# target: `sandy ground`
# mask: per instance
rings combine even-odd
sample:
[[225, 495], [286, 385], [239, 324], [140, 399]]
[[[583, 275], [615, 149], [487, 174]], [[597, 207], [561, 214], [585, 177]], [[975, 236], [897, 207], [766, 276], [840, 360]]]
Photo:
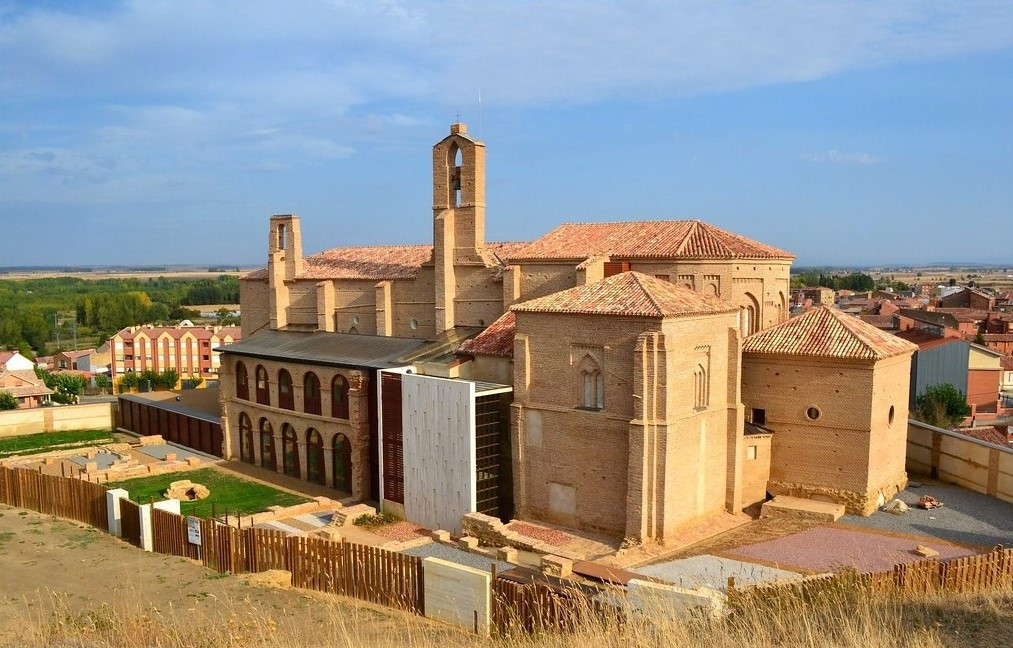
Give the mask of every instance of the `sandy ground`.
[[22, 629], [93, 613], [106, 606], [122, 615], [150, 614], [173, 619], [187, 619], [189, 623], [248, 625], [270, 616], [281, 626], [291, 622], [308, 645], [404, 645], [405, 633], [447, 633], [447, 646], [468, 645], [468, 636], [443, 625], [348, 598], [291, 589], [257, 587], [248, 583], [249, 576], [222, 576], [192, 561], [142, 551], [91, 527], [48, 516], [0, 505], [0, 645], [18, 645]]

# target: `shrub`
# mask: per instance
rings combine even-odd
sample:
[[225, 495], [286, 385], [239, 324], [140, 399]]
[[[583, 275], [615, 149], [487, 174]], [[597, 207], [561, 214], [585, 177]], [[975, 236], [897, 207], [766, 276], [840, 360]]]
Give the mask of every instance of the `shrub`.
[[17, 398], [7, 391], [0, 391], [0, 411], [17, 409], [19, 406]]

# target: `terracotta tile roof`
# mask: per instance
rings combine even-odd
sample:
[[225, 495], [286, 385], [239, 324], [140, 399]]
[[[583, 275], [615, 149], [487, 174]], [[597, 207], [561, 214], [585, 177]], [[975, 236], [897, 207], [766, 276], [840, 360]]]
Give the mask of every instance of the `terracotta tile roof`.
[[74, 351], [69, 351], [61, 352], [61, 354], [70, 359], [75, 359], [91, 355], [95, 353], [95, 349], [90, 349], [86, 350]]
[[652, 317], [662, 317], [729, 312], [739, 310], [736, 306], [715, 297], [707, 296], [680, 285], [665, 281], [637, 272], [623, 272], [593, 284], [581, 286], [513, 305], [512, 310], [520, 312], [584, 313], [589, 314]]
[[961, 342], [961, 338], [949, 337], [942, 337], [931, 333], [922, 329], [913, 328], [895, 333], [896, 337], [906, 340], [918, 346], [920, 350], [925, 350], [953, 343]]
[[997, 445], [1009, 447], [1013, 442], [1010, 442], [1006, 434], [1000, 430], [993, 426], [979, 426], [967, 428], [957, 428], [952, 431], [966, 436]]
[[894, 319], [892, 315], [880, 315], [862, 314], [858, 317], [863, 321], [882, 330], [892, 330], [894, 327]]
[[972, 323], [979, 322], [988, 318], [989, 311], [965, 308], [948, 308], [940, 307], [935, 309], [935, 312], [950, 314], [959, 322]]
[[833, 308], [822, 306], [804, 314], [747, 337], [743, 343], [743, 353], [753, 353], [848, 359], [875, 360], [911, 353], [918, 348], [911, 343]]
[[0, 351], [0, 365], [4, 364], [12, 358], [13, 358], [16, 352], [14, 351]]
[[0, 391], [5, 391], [10, 393], [14, 396], [20, 398], [32, 396], [41, 396], [54, 393], [53, 390], [45, 386], [44, 381], [36, 376], [33, 370], [19, 370], [9, 371], [0, 369], [0, 385], [8, 385], [6, 386], [0, 386]]
[[570, 223], [562, 225], [514, 254], [513, 260], [563, 259], [582, 260], [592, 256], [604, 254], [625, 258], [726, 259], [794, 259], [793, 255], [785, 251], [763, 244], [699, 221], [638, 221], [603, 223]]
[[1003, 370], [1008, 371], [1013, 371], [1013, 355], [1004, 355], [1000, 360], [1000, 365]]
[[[389, 245], [384, 246], [344, 247], [333, 248], [304, 258], [304, 271], [298, 275], [296, 279], [341, 279], [378, 281], [412, 279], [416, 277], [420, 268], [433, 257], [433, 245]], [[486, 244], [484, 248], [505, 264], [514, 252], [526, 246], [527, 242], [495, 242]], [[267, 267], [244, 274], [240, 279], [251, 280], [268, 280]]]
[[516, 321], [514, 311], [507, 311], [477, 336], [464, 342], [457, 352], [470, 355], [481, 355], [503, 357], [513, 357], [513, 344]]
[[983, 336], [986, 342], [1013, 342], [1013, 333], [1000, 334], [996, 333], [984, 333]]

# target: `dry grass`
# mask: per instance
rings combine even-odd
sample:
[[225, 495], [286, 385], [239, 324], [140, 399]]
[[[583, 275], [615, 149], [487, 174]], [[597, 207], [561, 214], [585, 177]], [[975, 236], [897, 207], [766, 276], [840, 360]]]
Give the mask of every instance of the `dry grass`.
[[235, 647], [346, 646], [396, 646], [400, 648], [455, 648], [459, 646], [578, 648], [617, 646], [625, 648], [659, 648], [663, 646], [730, 648], [823, 646], [845, 648], [934, 648], [953, 645], [980, 648], [1006, 648], [1013, 633], [1013, 591], [979, 595], [922, 595], [905, 599], [877, 595], [871, 596], [852, 591], [813, 604], [782, 600], [767, 609], [747, 608], [720, 620], [679, 620], [635, 615], [622, 623], [592, 622], [564, 634], [527, 634], [481, 639], [463, 631], [366, 604], [350, 606], [343, 598], [339, 607], [331, 596], [317, 595], [314, 616], [252, 605], [248, 601], [206, 600], [194, 610], [146, 610], [126, 604], [118, 608], [104, 606], [84, 613], [74, 612], [58, 596], [27, 605], [15, 644], [31, 647], [53, 646], [126, 647], [152, 646], [178, 648], [193, 646]]

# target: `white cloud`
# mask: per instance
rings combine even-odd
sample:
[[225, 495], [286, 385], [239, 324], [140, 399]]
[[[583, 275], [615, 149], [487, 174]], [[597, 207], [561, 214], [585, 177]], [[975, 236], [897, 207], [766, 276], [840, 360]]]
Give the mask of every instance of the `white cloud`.
[[840, 164], [872, 165], [881, 163], [883, 160], [880, 156], [865, 152], [842, 152], [835, 149], [830, 150], [818, 153], [805, 153], [801, 155], [802, 159], [814, 162], [826, 162]]
[[[481, 94], [487, 105], [526, 108], [617, 99], [672, 98], [817, 79], [861, 68], [931, 60], [1013, 45], [1013, 4], [1006, 0], [851, 0], [718, 1], [700, 0], [623, 2], [582, 0], [475, 2], [471, 0], [429, 1], [294, 0], [279, 2], [172, 0], [128, 0], [95, 8], [79, 3], [64, 13], [55, 5], [8, 5], [0, 15], [0, 104], [7, 124], [0, 134], [4, 174], [47, 174], [94, 183], [106, 177], [101, 164], [113, 164], [131, 192], [158, 184], [159, 173], [179, 183], [224, 168], [251, 170], [259, 160], [282, 160], [293, 166], [351, 156], [362, 137], [395, 141], [397, 134], [429, 123], [427, 115], [401, 114], [405, 106], [436, 106], [446, 114]], [[873, 154], [828, 152], [812, 156], [813, 161], [868, 164], [880, 161]], [[61, 150], [52, 163], [17, 156], [19, 151]]]

